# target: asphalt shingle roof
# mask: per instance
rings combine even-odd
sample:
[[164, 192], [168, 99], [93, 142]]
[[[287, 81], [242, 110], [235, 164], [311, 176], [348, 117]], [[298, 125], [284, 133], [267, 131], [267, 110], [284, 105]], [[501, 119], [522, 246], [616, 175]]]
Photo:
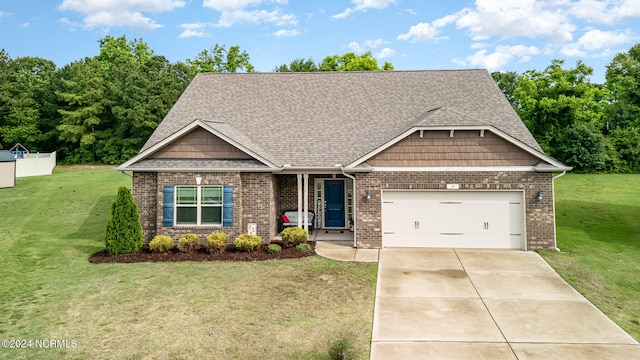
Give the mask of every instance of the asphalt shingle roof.
[[386, 143], [414, 126], [493, 126], [538, 152], [543, 151], [510, 105], [487, 71], [483, 70], [465, 70], [443, 71], [429, 71], [316, 72], [312, 73], [254, 73], [232, 74], [210, 73], [198, 74], [140, 151], [143, 152], [198, 119], [279, 166], [290, 164], [294, 167], [332, 167], [336, 164], [347, 165]]

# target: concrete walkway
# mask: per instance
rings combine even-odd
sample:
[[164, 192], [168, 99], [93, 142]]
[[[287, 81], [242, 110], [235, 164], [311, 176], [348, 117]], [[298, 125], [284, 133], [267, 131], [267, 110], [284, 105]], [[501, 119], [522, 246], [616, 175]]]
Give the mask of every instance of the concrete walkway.
[[[640, 359], [640, 345], [618, 326], [572, 288], [537, 254], [532, 252], [437, 249], [384, 249], [379, 251], [379, 268], [373, 325], [371, 359], [628, 359]], [[376, 258], [372, 253], [354, 249], [349, 254], [333, 248], [336, 244], [321, 245], [318, 252], [345, 259]]]
[[346, 261], [371, 262], [378, 262], [379, 258], [379, 249], [357, 249], [353, 247], [353, 241], [316, 241], [316, 245], [315, 250], [318, 255], [335, 260]]

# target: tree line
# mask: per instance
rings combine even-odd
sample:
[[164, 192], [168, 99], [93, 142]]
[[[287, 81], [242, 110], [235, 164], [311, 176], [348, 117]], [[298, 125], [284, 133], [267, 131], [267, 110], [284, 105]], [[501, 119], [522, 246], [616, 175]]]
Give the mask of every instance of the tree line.
[[594, 70], [579, 60], [573, 68], [564, 69], [564, 60], [554, 60], [542, 71], [530, 70], [520, 74], [513, 72], [493, 72], [492, 76], [518, 114], [532, 133], [546, 153], [572, 167], [578, 172], [613, 172], [636, 173], [640, 172], [640, 44], [636, 44], [627, 52], [617, 54], [607, 66], [604, 84], [594, 84], [588, 81]]
[[[156, 53], [142, 40], [107, 36], [99, 41], [99, 55], [78, 60], [58, 69], [52, 61], [38, 57], [20, 57], [13, 60], [4, 49], [0, 51], [0, 150], [20, 143], [33, 152], [57, 151], [59, 162], [72, 164], [89, 163], [119, 164], [135, 155], [198, 72], [254, 72], [249, 55], [238, 46], [215, 45], [202, 51], [192, 59], [173, 63]], [[546, 153], [581, 172], [640, 172], [640, 43], [626, 52], [617, 54], [607, 67], [605, 84], [591, 84], [592, 68], [579, 61], [574, 68], [566, 68], [563, 60], [554, 60], [543, 70], [530, 70], [520, 74], [513, 72], [493, 72], [492, 76], [513, 107], [536, 138]], [[341, 55], [327, 56], [319, 63], [303, 58], [275, 67], [274, 72], [393, 70], [393, 65], [388, 62], [380, 65], [370, 52], [360, 55], [349, 52]]]

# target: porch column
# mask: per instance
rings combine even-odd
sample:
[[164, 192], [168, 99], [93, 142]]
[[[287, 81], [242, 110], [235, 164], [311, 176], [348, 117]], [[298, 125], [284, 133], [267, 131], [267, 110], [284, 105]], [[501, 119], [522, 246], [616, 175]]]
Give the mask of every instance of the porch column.
[[308, 220], [309, 203], [308, 205], [309, 193], [308, 195], [309, 187], [309, 174], [305, 173], [304, 175], [303, 173], [303, 185], [304, 189], [303, 193], [304, 211], [303, 210], [304, 216], [304, 221], [303, 226], [304, 230], [308, 233], [309, 229]]
[[297, 208], [298, 216], [298, 222], [297, 227], [302, 227], [300, 222], [301, 222], [303, 218], [302, 215], [302, 205], [303, 207], [302, 198], [303, 193], [302, 195], [303, 188], [302, 181], [303, 175], [300, 173], [297, 174], [298, 200], [298, 204]]

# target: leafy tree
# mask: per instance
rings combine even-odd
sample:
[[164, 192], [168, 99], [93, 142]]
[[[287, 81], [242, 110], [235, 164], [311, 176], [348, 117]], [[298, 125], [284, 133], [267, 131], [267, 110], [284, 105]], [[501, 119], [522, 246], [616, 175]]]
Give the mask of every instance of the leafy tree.
[[328, 71], [357, 71], [380, 70], [394, 70], [392, 63], [385, 62], [383, 66], [379, 68], [377, 60], [372, 56], [371, 52], [367, 52], [361, 55], [357, 55], [353, 52], [348, 52], [342, 55], [335, 55], [325, 57], [322, 62], [316, 65], [312, 59], [294, 59], [289, 65], [283, 64], [274, 69], [275, 72], [305, 72]]
[[106, 113], [106, 109], [109, 105], [109, 100], [106, 96], [106, 86], [104, 78], [104, 71], [100, 62], [94, 58], [87, 58], [82, 61], [78, 61], [68, 65], [65, 72], [70, 78], [62, 80], [61, 88], [56, 93], [66, 105], [58, 110], [62, 117], [60, 123], [57, 127], [61, 140], [75, 144], [79, 149], [79, 153], [75, 154], [73, 162], [97, 162], [95, 151], [96, 131], [102, 123]]
[[612, 97], [612, 103], [609, 109], [610, 119], [611, 123], [610, 128], [631, 126], [640, 127], [640, 44], [635, 44], [627, 53], [618, 53], [607, 67], [606, 74], [606, 87], [611, 91]]
[[[592, 69], [579, 61], [574, 69], [563, 69], [564, 61], [554, 59], [544, 71], [529, 70], [517, 78], [513, 96], [512, 104], [516, 104], [515, 109], [546, 152], [562, 161], [575, 166], [583, 171], [592, 171], [601, 170], [608, 156], [606, 147], [596, 146], [602, 138], [598, 135], [606, 122], [605, 110], [609, 94], [606, 88], [589, 83], [588, 76], [592, 74]], [[586, 136], [586, 131], [594, 131], [593, 138]], [[577, 160], [584, 160], [585, 164], [577, 165]], [[584, 155], [571, 156], [571, 151]], [[587, 157], [583, 152], [590, 153]]]
[[315, 63], [311, 58], [307, 59], [302, 58], [300, 59], [294, 59], [289, 65], [283, 64], [273, 70], [276, 72], [315, 72], [320, 71], [318, 67]]
[[56, 70], [55, 64], [48, 60], [37, 57], [23, 57], [12, 59], [3, 49], [0, 53], [0, 140], [8, 145], [20, 142], [32, 151], [40, 150], [39, 143], [42, 133], [41, 112], [45, 111], [46, 99], [50, 92], [50, 81]]
[[502, 91], [505, 95], [507, 99], [511, 104], [514, 109], [518, 108], [520, 106], [517, 100], [514, 95], [514, 93], [517, 87], [518, 73], [511, 71], [509, 72], [495, 72], [491, 73], [491, 75], [498, 86]]
[[609, 133], [609, 138], [612, 146], [616, 153], [618, 162], [617, 166], [617, 170], [623, 172], [640, 172], [640, 128], [633, 126], [627, 127], [617, 127]]
[[143, 233], [137, 206], [129, 189], [125, 187], [119, 187], [116, 200], [112, 203], [111, 212], [108, 223], [106, 233], [106, 248], [110, 255], [113, 255], [137, 252], [142, 246], [144, 239]]
[[611, 159], [604, 135], [591, 123], [575, 123], [566, 128], [561, 130], [559, 136], [563, 140], [558, 142], [553, 151], [554, 156], [560, 159], [568, 165], [573, 167], [574, 171], [583, 172], [603, 171], [609, 168]]
[[239, 70], [243, 70], [247, 72], [253, 72], [254, 68], [250, 61], [249, 54], [245, 51], [241, 51], [238, 45], [231, 46], [227, 51], [225, 45], [216, 44], [209, 50], [205, 49], [198, 54], [195, 59], [187, 59], [186, 64], [191, 67], [192, 76], [201, 72], [213, 72], [234, 73]]
[[378, 70], [393, 70], [394, 68], [389, 62], [385, 62], [383, 66], [379, 67], [376, 59], [372, 55], [370, 51], [358, 56], [353, 52], [348, 52], [342, 55], [334, 55], [325, 57], [319, 66], [320, 71], [355, 71]]

